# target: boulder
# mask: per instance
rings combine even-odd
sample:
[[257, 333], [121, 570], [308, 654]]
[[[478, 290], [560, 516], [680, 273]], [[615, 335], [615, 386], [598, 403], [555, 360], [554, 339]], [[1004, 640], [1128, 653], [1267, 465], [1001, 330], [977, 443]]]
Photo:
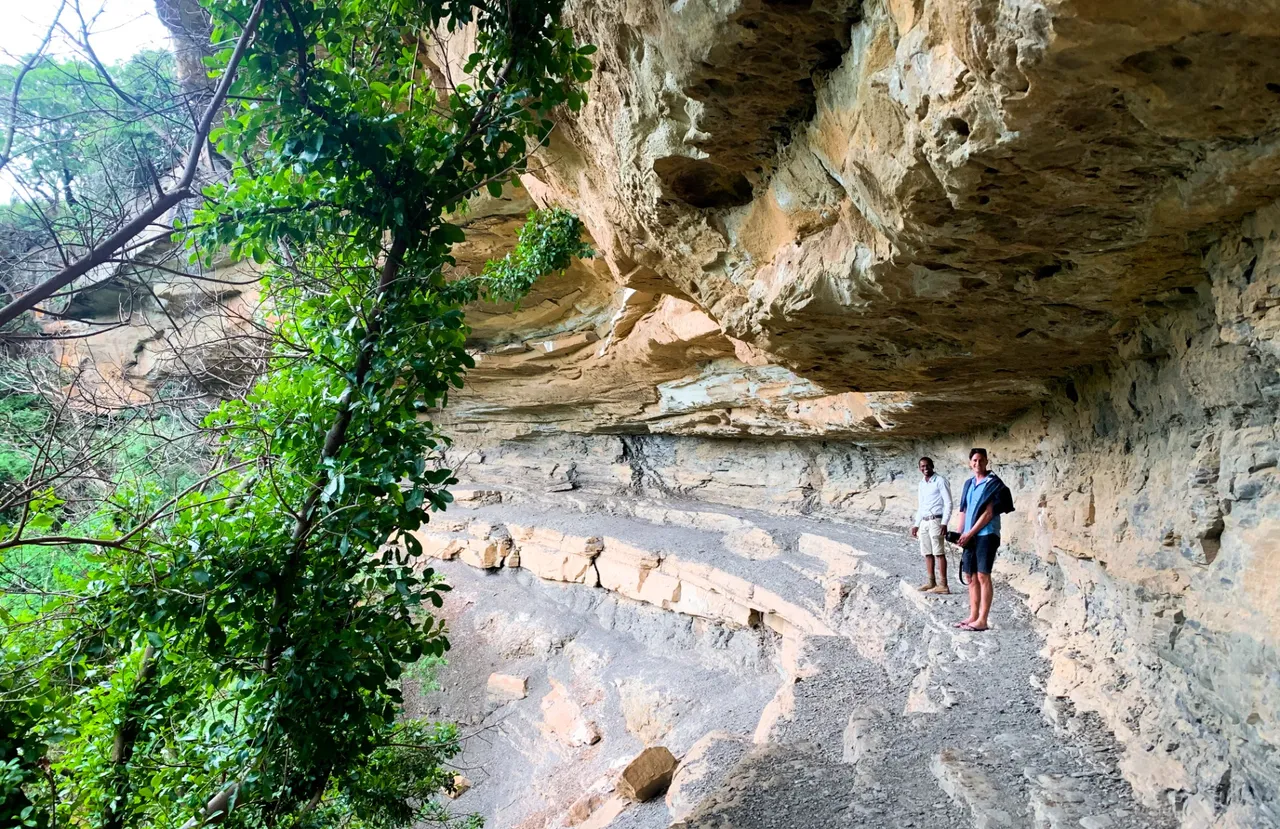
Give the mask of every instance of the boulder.
[[444, 789], [443, 793], [451, 799], [457, 799], [470, 790], [473, 784], [468, 778], [461, 774], [455, 774], [449, 785]]
[[490, 695], [498, 697], [504, 697], [510, 699], [524, 699], [527, 695], [527, 678], [508, 674], [494, 673], [487, 680], [487, 690]]
[[617, 791], [626, 798], [639, 802], [644, 802], [664, 793], [670, 784], [677, 765], [676, 759], [666, 747], [654, 746], [644, 750], [624, 769], [617, 785]]

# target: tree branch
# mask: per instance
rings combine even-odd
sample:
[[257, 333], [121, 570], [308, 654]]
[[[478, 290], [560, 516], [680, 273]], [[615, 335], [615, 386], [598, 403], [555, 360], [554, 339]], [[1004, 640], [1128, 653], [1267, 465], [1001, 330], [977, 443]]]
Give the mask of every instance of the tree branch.
[[41, 59], [50, 42], [66, 4], [66, 0], [61, 0], [48, 29], [37, 48], [23, 63], [16, 76], [9, 103], [9, 122], [3, 151], [0, 151], [0, 171], [11, 161], [11, 153], [15, 137], [18, 113], [18, 107], [21, 90], [25, 77]]
[[240, 36], [224, 73], [202, 117], [192, 141], [182, 174], [175, 187], [154, 202], [144, 211], [107, 239], [97, 245], [87, 254], [42, 283], [0, 309], [0, 326], [4, 326], [101, 264], [173, 207], [195, 194], [192, 187], [206, 140], [233, 81], [239, 65], [252, 39], [266, 4], [266, 0], [257, 0], [246, 26]]

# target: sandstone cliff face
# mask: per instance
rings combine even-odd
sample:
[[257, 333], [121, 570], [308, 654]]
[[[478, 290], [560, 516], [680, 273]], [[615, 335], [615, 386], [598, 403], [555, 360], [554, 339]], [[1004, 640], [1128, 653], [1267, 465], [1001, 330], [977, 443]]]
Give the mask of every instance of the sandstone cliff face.
[[586, 491], [632, 492], [904, 528], [914, 507], [915, 458], [929, 453], [958, 490], [969, 445], [989, 447], [997, 470], [1015, 491], [1019, 510], [1003, 524], [1008, 553], [997, 570], [1021, 594], [1042, 625], [1052, 666], [1047, 692], [1100, 715], [1124, 747], [1123, 771], [1147, 802], [1177, 805], [1185, 826], [1272, 826], [1280, 771], [1275, 756], [1280, 666], [1275, 540], [1280, 516], [1276, 423], [1277, 365], [1267, 317], [1275, 314], [1266, 298], [1280, 295], [1280, 210], [1273, 206], [1208, 251], [1212, 279], [1201, 285], [1198, 304], [1142, 326], [1109, 363], [1078, 373], [1060, 392], [1004, 426], [967, 435], [871, 445], [842, 441], [752, 441], [644, 435], [533, 437], [502, 442], [468, 441], [467, 472], [471, 479], [546, 489], [572, 482]]
[[[918, 738], [871, 705], [891, 696], [908, 717], [938, 717], [961, 697], [970, 711], [1015, 686], [1002, 671], [1040, 635], [1047, 664], [1036, 695], [1065, 746], [1033, 754], [1039, 764], [1073, 751], [1084, 712], [1116, 738], [1121, 773], [1145, 808], [1196, 829], [1280, 826], [1280, 249], [1280, 3], [1226, 0], [635, 0], [570, 1], [568, 17], [582, 39], [600, 46], [587, 109], [563, 122], [521, 189], [473, 204], [460, 269], [503, 252], [529, 207], [557, 203], [581, 214], [601, 255], [539, 285], [523, 303], [469, 309], [477, 367], [444, 415], [462, 474], [482, 492], [535, 493], [578, 517], [557, 522], [516, 500], [484, 505], [475, 521], [441, 525], [434, 552], [503, 575], [471, 585], [462, 567], [450, 572], [468, 598], [447, 609], [463, 640], [448, 680], [465, 692], [514, 659], [528, 674], [509, 741], [481, 760], [494, 770], [469, 796], [510, 804], [545, 783], [546, 813], [510, 808], [511, 825], [651, 825], [666, 813], [614, 810], [607, 747], [669, 742], [706, 780], [682, 787], [678, 770], [668, 813], [692, 826], [758, 825], [732, 811], [753, 793], [778, 814], [875, 825], [960, 826], [934, 812], [877, 813], [876, 779], [932, 777], [980, 826], [1022, 825], [971, 798], [986, 786], [976, 765], [943, 745], [925, 766], [900, 765], [885, 746]], [[914, 564], [887, 540], [874, 556], [819, 544], [825, 524], [902, 529], [914, 507], [915, 459], [929, 453], [958, 492], [971, 445], [986, 446], [1019, 505], [1004, 525], [1000, 602], [1017, 590], [1026, 614], [1010, 616], [1005, 652], [948, 639], [949, 624], [896, 589]], [[144, 290], [145, 333], [122, 329], [104, 347], [68, 340], [62, 359], [102, 374], [104, 387], [128, 403], [190, 367], [172, 362], [176, 346], [224, 339], [213, 304], [253, 306], [253, 292], [218, 294], [181, 280]], [[991, 786], [1030, 788], [1021, 806], [1035, 827], [1160, 825], [1110, 802], [1067, 808], [1092, 797], [1047, 772], [1020, 784], [1003, 767]], [[840, 815], [768, 798], [804, 774], [857, 809]], [[814, 708], [839, 721], [832, 764], [795, 749], [815, 736], [799, 726]], [[600, 535], [592, 522], [603, 514], [691, 530], [690, 537]], [[496, 709], [465, 694], [430, 711], [486, 723]], [[1000, 721], [1049, 742], [1039, 713]], [[737, 555], [731, 568], [697, 559], [699, 544]], [[776, 665], [787, 678], [776, 699], [791, 715], [766, 706]], [[115, 320], [117, 284], [94, 301]], [[732, 758], [713, 775], [701, 765], [706, 755]], [[816, 567], [808, 582], [777, 575]], [[876, 680], [839, 673], [851, 663]]]
[[[1003, 420], [1046, 393], [1045, 381], [1105, 358], [1145, 318], [1194, 294], [1202, 251], [1215, 232], [1279, 195], [1274, 131], [1280, 114], [1278, 16], [1233, 3], [1015, 3], [1011, 2], [757, 3], [605, 3], [572, 8], [570, 19], [584, 38], [602, 47], [588, 110], [564, 125], [543, 170], [525, 181], [534, 200], [567, 203], [583, 215], [617, 286], [637, 292], [614, 300], [621, 325], [580, 320], [608, 343], [566, 363], [565, 373], [620, 374], [633, 365], [660, 383], [671, 382], [679, 339], [658, 337], [663, 354], [624, 344], [631, 319], [654, 305], [721, 331], [686, 345], [681, 389], [623, 398], [643, 410], [627, 415], [594, 404], [613, 401], [617, 380], [576, 382], [556, 413], [562, 423], [570, 405], [579, 430], [643, 424], [651, 431], [806, 434], [950, 431]], [[821, 401], [792, 413], [726, 387], [760, 385], [760, 362], [775, 366], [763, 384], [792, 400]], [[847, 424], [826, 409], [851, 408], [858, 416]]]
[[583, 37], [601, 46], [588, 109], [560, 126], [558, 141], [524, 189], [533, 202], [565, 204], [581, 213], [602, 256], [547, 284], [521, 309], [477, 308], [477, 369], [448, 415], [468, 477], [497, 485], [669, 497], [901, 527], [914, 506], [915, 458], [930, 453], [958, 490], [968, 446], [986, 445], [1020, 505], [1006, 523], [1002, 576], [1024, 595], [1046, 638], [1052, 669], [1046, 692], [1099, 715], [1124, 748], [1124, 774], [1147, 804], [1169, 803], [1185, 827], [1275, 826], [1280, 788], [1280, 623], [1278, 441], [1280, 294], [1280, 11], [1274, 4], [905, 0], [742, 3], [613, 2], [573, 5], [570, 18]]

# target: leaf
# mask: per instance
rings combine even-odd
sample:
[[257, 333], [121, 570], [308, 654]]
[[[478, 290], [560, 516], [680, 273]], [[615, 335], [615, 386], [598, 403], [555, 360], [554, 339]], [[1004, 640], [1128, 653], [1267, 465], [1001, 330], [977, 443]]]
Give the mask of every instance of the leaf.
[[436, 234], [439, 240], [447, 244], [458, 243], [465, 240], [465, 234], [461, 228], [451, 224], [443, 223], [437, 229]]

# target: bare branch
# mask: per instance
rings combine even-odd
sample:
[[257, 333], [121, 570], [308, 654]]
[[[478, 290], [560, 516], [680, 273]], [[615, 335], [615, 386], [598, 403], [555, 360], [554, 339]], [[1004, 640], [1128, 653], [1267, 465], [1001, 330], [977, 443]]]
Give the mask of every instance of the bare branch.
[[61, 0], [49, 26], [36, 50], [23, 63], [16, 76], [9, 103], [9, 120], [4, 147], [0, 154], [0, 170], [4, 169], [11, 159], [11, 153], [15, 137], [21, 89], [26, 76], [44, 56], [66, 4], [66, 0]]
[[207, 138], [233, 81], [239, 65], [252, 39], [266, 4], [266, 0], [257, 0], [249, 19], [239, 38], [225, 71], [197, 127], [182, 174], [174, 188], [105, 240], [92, 248], [90, 252], [58, 273], [0, 309], [0, 326], [4, 326], [104, 262], [176, 205], [195, 195], [192, 187]]

